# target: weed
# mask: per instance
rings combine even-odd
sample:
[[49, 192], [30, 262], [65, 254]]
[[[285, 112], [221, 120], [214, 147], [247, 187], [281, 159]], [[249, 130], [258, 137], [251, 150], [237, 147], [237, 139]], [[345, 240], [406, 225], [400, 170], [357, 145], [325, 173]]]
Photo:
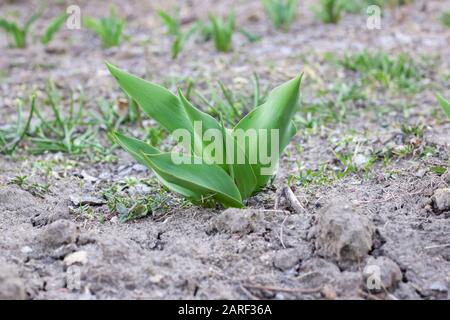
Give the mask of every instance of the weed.
[[217, 90], [211, 86], [209, 88], [210, 95], [209, 99], [205, 98], [200, 92], [196, 91], [197, 96], [201, 102], [208, 106], [207, 111], [212, 115], [218, 117], [222, 115], [225, 122], [230, 125], [236, 122], [251, 110], [251, 106], [254, 108], [258, 106], [264, 102], [266, 97], [261, 93], [258, 75], [254, 73], [252, 77], [252, 91], [251, 95], [237, 94], [228, 88], [220, 81], [218, 82], [219, 90]]
[[51, 108], [53, 115], [53, 119], [49, 119], [45, 116], [36, 107], [36, 114], [40, 121], [35, 127], [33, 132], [33, 136], [30, 140], [33, 145], [29, 151], [34, 154], [39, 154], [47, 151], [52, 152], [64, 152], [72, 154], [80, 154], [83, 150], [92, 147], [102, 148], [95, 141], [95, 133], [92, 129], [88, 129], [83, 132], [80, 129], [84, 114], [84, 101], [82, 91], [78, 99], [78, 109], [75, 111], [75, 99], [73, 93], [71, 98], [69, 112], [63, 115], [61, 102], [59, 94], [52, 82], [48, 82], [46, 87], [47, 101]]
[[437, 99], [439, 104], [445, 113], [448, 118], [450, 119], [450, 102], [443, 98], [441, 95], [437, 95]]
[[225, 21], [211, 14], [210, 13], [209, 18], [211, 25], [211, 30], [212, 38], [214, 42], [216, 50], [223, 52], [231, 51], [232, 45], [232, 37], [235, 30], [235, 17], [233, 13], [228, 15]]
[[0, 19], [0, 28], [4, 30], [10, 37], [12, 41], [11, 45], [18, 48], [22, 48], [26, 47], [27, 39], [27, 35], [31, 26], [40, 16], [42, 12], [37, 12], [28, 18], [23, 26], [20, 26], [18, 23], [4, 19]]
[[[0, 19], [0, 29], [3, 29], [10, 37], [11, 41], [11, 46], [19, 48], [25, 48], [27, 44], [27, 37], [31, 27], [37, 20], [42, 14], [42, 12], [37, 12], [29, 17], [23, 26], [20, 26], [17, 22], [11, 21], [4, 19]], [[58, 31], [65, 21], [68, 15], [64, 13], [60, 15], [53, 18], [45, 30], [40, 39], [42, 44], [47, 45], [53, 38], [54, 34]]]
[[24, 122], [23, 118], [22, 101], [19, 100], [17, 103], [17, 119], [16, 123], [14, 127], [9, 126], [4, 128], [0, 128], [0, 154], [9, 154], [13, 153], [18, 145], [24, 138], [30, 126], [31, 120], [35, 111], [35, 96], [32, 96], [31, 98], [29, 114], [26, 121]]
[[[178, 96], [173, 95], [170, 91], [129, 74], [113, 66], [108, 64], [108, 68], [123, 90], [134, 99], [146, 114], [150, 116], [172, 133], [176, 130], [183, 129], [187, 131], [192, 138], [198, 134], [194, 128], [194, 121], [201, 121], [206, 130], [212, 129], [221, 132], [222, 148], [216, 151], [224, 157], [217, 163], [203, 152], [203, 147], [210, 145], [201, 140], [202, 148], [193, 148], [194, 154], [186, 153], [178, 155], [182, 158], [181, 163], [175, 164], [172, 160], [172, 153], [162, 153], [157, 149], [141, 141], [116, 133], [117, 142], [137, 160], [153, 170], [162, 184], [171, 190], [177, 192], [193, 202], [199, 204], [203, 203], [205, 199], [210, 199], [229, 207], [243, 207], [242, 200], [248, 197], [259, 190], [269, 182], [271, 176], [268, 171], [272, 169], [275, 163], [271, 163], [270, 168], [262, 164], [260, 157], [255, 164], [248, 162], [249, 157], [258, 158], [253, 147], [248, 143], [240, 143], [232, 133], [240, 129], [244, 131], [251, 130], [257, 132], [255, 145], [266, 144], [266, 148], [270, 148], [270, 142], [259, 137], [260, 132], [266, 130], [277, 129], [280, 137], [280, 151], [282, 151], [296, 132], [295, 126], [292, 122], [292, 118], [296, 111], [301, 75], [273, 90], [265, 103], [254, 109], [246, 116], [230, 131], [226, 131], [221, 117], [220, 122], [196, 108], [187, 100], [179, 89]], [[225, 152], [230, 142], [237, 146], [233, 159], [229, 159], [230, 155]], [[272, 153], [272, 162], [275, 160]], [[201, 160], [206, 156], [206, 161]]]
[[94, 32], [101, 40], [101, 44], [103, 48], [110, 48], [115, 46], [119, 46], [121, 41], [123, 28], [125, 23], [124, 20], [117, 16], [115, 8], [111, 8], [108, 17], [103, 17], [99, 19], [95, 19], [91, 17], [84, 17], [83, 22], [84, 26]]
[[446, 27], [450, 28], [450, 11], [447, 11], [443, 13], [442, 14], [440, 17], [440, 22]]
[[295, 17], [298, 6], [298, 0], [262, 0], [263, 6], [273, 25], [275, 29], [280, 29], [288, 32], [289, 27], [293, 21]]
[[312, 9], [317, 18], [322, 22], [325, 23], [337, 24], [340, 21], [342, 12], [345, 7], [344, 1], [340, 0], [319, 0], [319, 5], [314, 7]]
[[345, 68], [359, 73], [366, 82], [375, 80], [384, 87], [389, 88], [393, 82], [396, 88], [407, 90], [415, 90], [417, 87], [417, 83], [421, 78], [418, 68], [412, 59], [405, 54], [401, 54], [394, 58], [389, 57], [386, 53], [381, 52], [374, 54], [367, 52], [364, 52], [351, 55], [347, 55], [342, 59], [337, 62]]
[[68, 16], [69, 15], [65, 13], [60, 15], [53, 18], [50, 22], [44, 33], [41, 37], [41, 43], [45, 44], [45, 45], [49, 43], [53, 38], [54, 34], [59, 30], [66, 20]]

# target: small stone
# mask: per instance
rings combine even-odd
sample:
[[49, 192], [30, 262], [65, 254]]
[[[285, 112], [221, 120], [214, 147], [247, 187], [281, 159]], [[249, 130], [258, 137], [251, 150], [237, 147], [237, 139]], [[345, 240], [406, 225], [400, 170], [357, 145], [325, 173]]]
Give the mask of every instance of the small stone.
[[85, 265], [87, 262], [88, 261], [87, 256], [87, 252], [85, 251], [78, 251], [67, 255], [64, 259], [64, 262], [66, 266], [69, 266], [74, 264], [78, 264]]
[[354, 166], [359, 169], [363, 168], [363, 166], [367, 164], [369, 160], [370, 159], [366, 156], [362, 154], [357, 154], [353, 156], [352, 161]]
[[282, 271], [286, 271], [293, 268], [299, 263], [300, 259], [299, 251], [294, 248], [290, 248], [288, 249], [284, 249], [277, 252], [276, 253], [273, 259], [273, 263], [274, 267]]
[[95, 197], [89, 196], [70, 196], [70, 199], [72, 203], [76, 206], [89, 205], [93, 206], [106, 204], [106, 200]]
[[227, 233], [248, 234], [259, 230], [263, 219], [263, 212], [258, 210], [250, 209], [243, 209], [229, 208], [221, 213], [221, 214], [214, 218], [209, 228], [210, 233], [211, 232], [215, 231]]
[[0, 265], [0, 300], [25, 300], [26, 296], [25, 289], [23, 282], [14, 270], [13, 266]]
[[[399, 283], [402, 279], [402, 273], [400, 268], [395, 262], [388, 258], [384, 256], [377, 257], [379, 258], [370, 257], [367, 262], [363, 274], [367, 284], [368, 280], [373, 282], [372, 288], [367, 288], [375, 291], [379, 291], [384, 288], [388, 290], [392, 290], [396, 289]], [[377, 281], [381, 281], [381, 283], [377, 284]]]
[[328, 204], [319, 215], [317, 226], [313, 229], [316, 233], [316, 248], [321, 255], [325, 257], [333, 260], [341, 266], [348, 266], [353, 263], [363, 260], [372, 247], [372, 238], [375, 228], [370, 220], [361, 214], [345, 199], [338, 198]]
[[437, 189], [434, 193], [432, 197], [433, 204], [436, 211], [439, 213], [450, 210], [450, 188], [440, 188], [442, 189]]
[[436, 281], [432, 283], [431, 283], [429, 287], [430, 290], [440, 292], [447, 293], [449, 289], [448, 288], [447, 283], [443, 281]]
[[67, 220], [58, 220], [48, 225], [45, 229], [44, 228], [39, 236], [40, 242], [45, 246], [52, 248], [56, 248], [60, 246], [70, 244], [75, 242], [78, 236], [79, 232], [78, 226], [72, 222]]
[[21, 252], [25, 254], [28, 254], [32, 252], [33, 250], [32, 248], [28, 246], [25, 246], [21, 248]]

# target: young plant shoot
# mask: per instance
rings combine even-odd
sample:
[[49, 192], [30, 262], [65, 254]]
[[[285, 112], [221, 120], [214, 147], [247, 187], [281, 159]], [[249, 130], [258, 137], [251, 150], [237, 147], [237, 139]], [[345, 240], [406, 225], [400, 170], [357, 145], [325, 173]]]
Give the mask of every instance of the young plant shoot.
[[243, 207], [243, 200], [263, 188], [269, 181], [282, 152], [296, 132], [296, 128], [292, 120], [298, 106], [299, 89], [301, 81], [301, 75], [275, 88], [269, 95], [266, 101], [252, 110], [232, 128], [225, 128], [222, 121], [218, 121], [210, 115], [203, 112], [191, 104], [179, 89], [177, 96], [162, 87], [139, 78], [123, 71], [107, 63], [109, 70], [123, 90], [136, 101], [144, 113], [152, 118], [176, 137], [182, 140], [182, 153], [178, 150], [165, 153], [146, 143], [118, 133], [114, 134], [118, 143], [138, 161], [153, 170], [157, 178], [169, 189], [182, 195], [194, 203], [201, 204], [207, 199], [211, 199], [227, 207]]

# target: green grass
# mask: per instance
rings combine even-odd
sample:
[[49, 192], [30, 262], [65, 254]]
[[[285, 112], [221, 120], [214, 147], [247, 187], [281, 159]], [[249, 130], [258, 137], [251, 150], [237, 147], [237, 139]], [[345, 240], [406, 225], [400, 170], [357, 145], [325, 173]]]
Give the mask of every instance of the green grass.
[[440, 17], [440, 20], [441, 24], [445, 26], [446, 27], [450, 28], [450, 11], [445, 11], [447, 12], [442, 13]]
[[382, 87], [388, 88], [393, 86], [398, 89], [409, 90], [413, 91], [417, 89], [418, 84], [422, 77], [418, 68], [414, 61], [408, 56], [404, 54], [400, 54], [396, 57], [392, 57], [385, 53], [381, 52], [375, 53], [363, 52], [344, 56], [344, 58], [338, 61], [340, 65], [347, 69], [358, 73], [366, 83], [369, 82], [378, 82]]
[[319, 4], [312, 8], [314, 14], [321, 22], [329, 24], [336, 24], [340, 21], [342, 12], [344, 11], [345, 5], [345, 0], [319, 0]]
[[29, 192], [33, 195], [41, 198], [45, 198], [45, 195], [49, 193], [50, 191], [50, 185], [48, 184], [32, 183], [28, 182], [28, 176], [23, 175], [21, 176], [17, 176], [12, 179], [7, 183], [11, 185], [16, 185], [22, 189]]
[[[31, 27], [37, 20], [42, 14], [42, 12], [37, 12], [28, 18], [23, 26], [19, 25], [17, 22], [5, 19], [0, 19], [0, 29], [2, 29], [9, 35], [12, 47], [23, 48], [27, 47], [27, 39]], [[55, 34], [61, 27], [65, 22], [68, 15], [64, 13], [60, 15], [53, 18], [45, 29], [43, 33], [40, 38], [41, 43], [45, 45], [51, 42]]]
[[72, 154], [82, 154], [88, 149], [93, 148], [102, 149], [96, 138], [97, 132], [90, 128], [85, 129], [83, 126], [84, 112], [84, 99], [82, 91], [76, 100], [73, 94], [70, 99], [69, 108], [67, 112], [63, 112], [63, 104], [59, 93], [52, 82], [48, 82], [46, 88], [47, 104], [50, 108], [50, 113], [53, 117], [42, 113], [42, 108], [36, 108], [36, 114], [39, 120], [37, 124], [33, 127], [30, 140], [31, 144], [29, 151], [34, 154], [40, 154], [46, 152], [62, 152]]
[[30, 97], [30, 110], [28, 116], [25, 121], [23, 114], [23, 102], [19, 100], [17, 103], [17, 119], [15, 125], [8, 125], [0, 128], [0, 154], [12, 154], [15, 150], [19, 144], [24, 138], [30, 126], [31, 120], [35, 111], [35, 96]]
[[23, 26], [19, 25], [17, 22], [4, 19], [0, 19], [0, 29], [3, 29], [9, 36], [11, 40], [11, 46], [19, 48], [25, 48], [27, 44], [27, 36], [30, 28], [36, 21], [40, 16], [42, 12], [37, 12], [28, 18]]
[[235, 17], [233, 13], [232, 13], [227, 16], [228, 17], [224, 20], [212, 14], [209, 15], [209, 20], [211, 24], [211, 33], [214, 44], [217, 51], [224, 52], [229, 52], [232, 48], [232, 40], [233, 34], [235, 30]]
[[198, 91], [195, 90], [196, 97], [200, 100], [198, 102], [206, 106], [205, 111], [216, 117], [222, 116], [226, 124], [231, 124], [235, 123], [245, 115], [253, 108], [258, 106], [264, 102], [267, 96], [267, 92], [261, 92], [260, 83], [257, 74], [253, 74], [251, 84], [251, 90], [243, 92], [237, 92], [232, 90], [220, 81], [218, 83], [217, 87], [212, 86], [209, 82], [209, 93], [206, 97]]
[[280, 30], [288, 31], [290, 26], [293, 21], [295, 17], [298, 6], [298, 0], [262, 0], [263, 7], [267, 15], [270, 19], [274, 28]]
[[83, 17], [83, 25], [88, 29], [94, 32], [100, 38], [101, 42], [101, 46], [104, 48], [109, 48], [119, 46], [122, 38], [122, 33], [125, 22], [123, 19], [118, 16], [115, 9], [111, 8], [108, 17], [103, 17], [99, 19], [95, 19], [91, 17]]

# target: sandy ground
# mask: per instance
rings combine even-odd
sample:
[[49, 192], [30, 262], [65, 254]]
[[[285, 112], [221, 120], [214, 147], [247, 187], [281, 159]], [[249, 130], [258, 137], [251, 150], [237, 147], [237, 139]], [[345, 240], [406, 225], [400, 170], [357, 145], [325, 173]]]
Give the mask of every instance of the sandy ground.
[[[44, 87], [45, 80], [52, 78], [63, 93], [82, 87], [86, 97], [86, 109], [95, 110], [98, 97], [113, 101], [122, 94], [102, 63], [107, 60], [133, 73], [174, 89], [177, 84], [185, 87], [187, 78], [195, 79], [195, 89], [207, 95], [209, 83], [214, 84], [219, 80], [243, 95], [250, 93], [252, 71], [259, 75], [262, 88], [268, 89], [304, 71], [305, 75], [301, 90], [303, 107], [318, 102], [319, 91], [339, 82], [351, 85], [357, 76], [330, 62], [329, 56], [341, 57], [350, 52], [382, 50], [391, 54], [408, 53], [418, 62], [423, 73], [420, 89], [413, 93], [396, 90], [370, 89], [364, 102], [347, 102], [344, 119], [323, 123], [311, 130], [301, 127], [282, 158], [279, 171], [272, 185], [247, 201], [245, 210], [197, 207], [186, 203], [177, 196], [161, 189], [150, 172], [135, 163], [123, 150], [115, 149], [112, 160], [54, 154], [28, 155], [26, 141], [14, 156], [0, 156], [0, 297], [32, 299], [423, 299], [448, 299], [450, 294], [450, 218], [449, 123], [439, 111], [434, 94], [438, 91], [449, 98], [450, 32], [437, 21], [439, 14], [450, 7], [450, 1], [417, 1], [412, 5], [385, 12], [381, 30], [368, 30], [362, 15], [345, 15], [338, 26], [318, 23], [309, 10], [312, 1], [300, 5], [298, 18], [287, 33], [274, 31], [257, 1], [196, 1], [183, 2], [180, 13], [183, 20], [205, 19], [209, 11], [223, 13], [233, 6], [238, 24], [263, 38], [251, 44], [240, 34], [235, 34], [232, 53], [215, 53], [211, 42], [189, 41], [176, 61], [170, 58], [170, 40], [155, 14], [157, 1], [117, 1], [120, 12], [128, 21], [124, 32], [130, 37], [120, 47], [106, 50], [100, 48], [98, 39], [86, 30], [61, 30], [48, 49], [37, 43], [25, 49], [8, 48], [5, 36], [0, 36], [0, 126], [14, 119], [14, 101]], [[122, 191], [131, 197], [163, 195], [165, 205], [143, 219], [122, 223], [108, 208], [101, 194], [113, 185], [123, 186], [131, 176], [141, 182]], [[343, 169], [336, 157], [336, 151], [367, 157], [377, 154], [377, 159], [368, 170], [357, 170], [329, 183], [304, 183], [298, 178], [307, 168], [319, 173], [322, 163], [333, 169]], [[1, 14], [19, 12], [23, 18], [45, 1], [17, 1], [1, 5]], [[79, 1], [83, 14], [101, 16], [108, 12], [106, 1]], [[16, 177], [25, 175], [30, 183], [49, 184], [49, 192], [40, 195], [10, 182]], [[387, 148], [397, 150], [408, 143], [414, 149], [405, 156], [392, 155], [389, 161], [382, 161]], [[421, 126], [423, 134], [412, 138], [400, 129], [402, 125]], [[64, 1], [48, 2], [52, 4], [45, 16], [53, 16], [66, 8]], [[296, 208], [283, 191], [288, 182], [301, 206]], [[75, 200], [88, 198], [94, 202], [82, 212]], [[379, 275], [378, 288], [370, 287], [375, 275]], [[437, 175], [432, 168], [438, 166], [448, 171]], [[164, 8], [170, 8], [175, 2], [165, 1]], [[335, 102], [336, 94], [332, 92], [326, 96]], [[109, 144], [101, 131], [101, 143]]]

